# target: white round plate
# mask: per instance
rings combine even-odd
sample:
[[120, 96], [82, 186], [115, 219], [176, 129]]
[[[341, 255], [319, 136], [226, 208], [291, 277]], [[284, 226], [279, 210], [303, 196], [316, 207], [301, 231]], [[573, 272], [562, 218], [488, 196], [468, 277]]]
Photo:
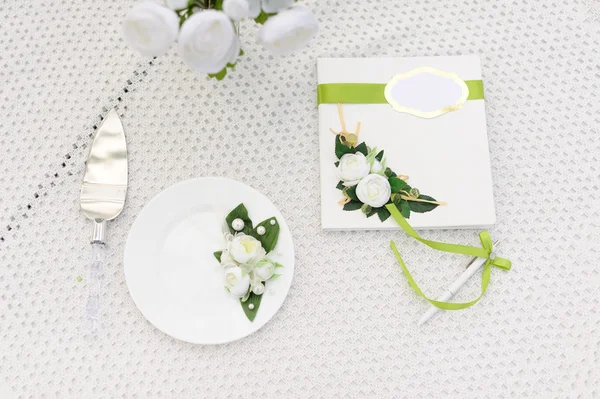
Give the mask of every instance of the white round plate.
[[[217, 344], [230, 342], [244, 337], [258, 330], [273, 317], [284, 301], [291, 285], [294, 269], [294, 249], [290, 231], [281, 213], [263, 194], [244, 184], [233, 180], [215, 177], [194, 179], [182, 182], [170, 187], [151, 200], [140, 213], [130, 231], [125, 249], [124, 262], [126, 281], [133, 300], [146, 319], [163, 332], [175, 338], [192, 343], [205, 344]], [[240, 203], [244, 203], [255, 226], [269, 217], [276, 217], [280, 225], [280, 233], [277, 245], [269, 256], [284, 266], [279, 277], [266, 283], [265, 293], [254, 321], [250, 322], [244, 313], [239, 300], [232, 297], [224, 290], [223, 272], [213, 253], [223, 249], [225, 243], [223, 232], [225, 216]]]

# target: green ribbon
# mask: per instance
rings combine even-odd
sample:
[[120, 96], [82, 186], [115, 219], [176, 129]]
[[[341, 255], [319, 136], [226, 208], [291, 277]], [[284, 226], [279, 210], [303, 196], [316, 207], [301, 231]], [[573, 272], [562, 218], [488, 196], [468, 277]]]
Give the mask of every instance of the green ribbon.
[[491, 256], [493, 253], [492, 241], [488, 232], [484, 231], [479, 234], [482, 246], [482, 248], [455, 244], [451, 244], [427, 240], [420, 237], [401, 214], [394, 204], [388, 204], [386, 207], [390, 212], [392, 216], [404, 231], [410, 236], [433, 249], [451, 253], [462, 254], [487, 259], [483, 268], [481, 287], [481, 294], [475, 299], [471, 301], [463, 303], [453, 303], [437, 301], [426, 297], [413, 278], [403, 261], [393, 241], [390, 244], [393, 251], [411, 286], [416, 293], [433, 305], [441, 309], [450, 310], [457, 310], [469, 307], [477, 303], [482, 297], [488, 286], [492, 267], [497, 267], [506, 270], [511, 270], [511, 262], [507, 259]]
[[[370, 83], [329, 83], [318, 85], [318, 104], [329, 103], [381, 104], [387, 103], [384, 93], [386, 84]], [[477, 100], [484, 99], [484, 90], [482, 80], [466, 80], [465, 82], [469, 90], [468, 100]]]

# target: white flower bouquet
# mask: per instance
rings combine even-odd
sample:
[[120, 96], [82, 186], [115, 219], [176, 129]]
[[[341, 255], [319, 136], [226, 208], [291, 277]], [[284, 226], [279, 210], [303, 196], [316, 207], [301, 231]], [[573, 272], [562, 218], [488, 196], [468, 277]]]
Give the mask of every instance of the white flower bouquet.
[[239, 56], [243, 55], [238, 33], [239, 22], [243, 19], [250, 18], [262, 25], [259, 30], [257, 40], [274, 55], [285, 55], [306, 46], [318, 31], [318, 22], [309, 9], [294, 4], [294, 0], [166, 0], [166, 6], [150, 1], [139, 3], [130, 10], [123, 21], [123, 38], [128, 45], [147, 57], [156, 57], [164, 55], [177, 40], [177, 52], [185, 63], [196, 71], [206, 73], [220, 81], [226, 76], [228, 68], [233, 69]]
[[277, 245], [279, 234], [279, 223], [275, 217], [268, 218], [254, 227], [244, 204], [242, 202], [225, 217], [224, 236], [226, 243], [225, 248], [214, 253], [215, 258], [220, 264], [224, 272], [225, 289], [232, 296], [240, 301], [243, 310], [249, 320], [253, 322], [262, 300], [267, 281], [277, 278], [283, 266], [272, 259], [270, 255], [276, 255], [273, 251]]

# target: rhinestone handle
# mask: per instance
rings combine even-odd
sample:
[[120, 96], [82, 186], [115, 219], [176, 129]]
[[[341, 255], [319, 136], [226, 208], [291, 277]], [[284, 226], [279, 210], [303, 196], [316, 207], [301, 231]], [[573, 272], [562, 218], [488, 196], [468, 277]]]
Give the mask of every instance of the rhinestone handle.
[[95, 241], [91, 243], [92, 247], [89, 274], [89, 288], [88, 297], [85, 309], [85, 317], [87, 325], [87, 332], [93, 336], [97, 336], [100, 326], [100, 292], [102, 276], [102, 265], [105, 259], [105, 251], [106, 243], [99, 241]]

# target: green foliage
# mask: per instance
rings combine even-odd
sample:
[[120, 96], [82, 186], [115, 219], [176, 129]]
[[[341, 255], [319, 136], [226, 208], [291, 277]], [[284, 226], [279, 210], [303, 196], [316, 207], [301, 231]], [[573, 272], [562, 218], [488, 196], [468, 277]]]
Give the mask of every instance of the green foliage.
[[[427, 203], [423, 202], [411, 201], [409, 199], [408, 203], [409, 201], [410, 210], [414, 212], [421, 213], [429, 212], [438, 207], [438, 205], [436, 204]], [[429, 196], [421, 194], [418, 198], [420, 199], [432, 201], [436, 201], [435, 199]]]
[[356, 210], [361, 209], [362, 205], [363, 205], [362, 202], [352, 200], [344, 205], [343, 210], [348, 211], [352, 211]]
[[359, 201], [359, 200], [356, 194], [356, 186], [352, 186], [350, 187], [346, 187], [344, 190], [344, 191], [351, 199], [355, 201]]
[[[272, 217], [263, 221], [256, 226], [250, 235], [251, 235], [260, 241], [263, 247], [267, 253], [271, 252], [275, 247], [277, 243], [280, 230], [279, 224], [276, 218]], [[256, 230], [262, 225], [265, 229], [265, 234], [260, 236]], [[271, 225], [271, 221], [275, 221], [275, 224]]]
[[336, 135], [335, 140], [335, 153], [338, 159], [341, 159], [343, 155], [347, 154], [348, 153], [355, 153], [355, 152], [354, 148], [348, 145], [341, 142], [340, 139], [341, 135]]
[[339, 181], [336, 187], [339, 190], [344, 190], [345, 187], [342, 181]]
[[244, 221], [244, 227], [242, 232], [248, 235], [252, 235], [253, 231], [253, 227], [252, 220], [249, 218], [247, 209], [243, 203], [241, 203], [229, 213], [226, 217], [226, 221], [231, 234], [239, 233], [231, 227], [232, 221], [238, 218]]
[[383, 207], [377, 208], [377, 213], [381, 221], [381, 222], [385, 222], [390, 216], [391, 215], [390, 213], [385, 206]]
[[375, 157], [376, 160], [380, 162], [382, 161], [384, 154], [384, 150], [381, 150]]
[[[257, 295], [252, 292], [250, 292], [249, 296], [246, 301], [240, 300], [240, 303], [247, 318], [252, 322], [255, 318], [261, 302], [263, 295]], [[249, 308], [250, 303], [254, 305], [254, 308], [252, 309]]]
[[409, 186], [407, 184], [404, 180], [394, 177], [389, 177], [388, 180], [390, 184], [392, 193], [397, 193], [402, 190], [405, 190], [405, 187]]
[[395, 202], [396, 207], [400, 210], [401, 214], [407, 219], [411, 218], [410, 217], [410, 212], [411, 212], [409, 203], [405, 200], [401, 200], [396, 203]]
[[219, 263], [221, 262], [221, 258], [223, 251], [216, 251], [218, 252], [214, 252], [214, 255], [216, 259], [217, 259]]
[[214, 78], [220, 81], [221, 80], [227, 75], [227, 66], [220, 71], [214, 74], [209, 74], [207, 75], [211, 78]]
[[260, 24], [264, 24], [268, 19], [270, 17], [274, 15], [276, 15], [276, 13], [267, 13], [261, 10], [261, 13], [253, 20], [257, 23]]
[[359, 152], [363, 153], [363, 155], [367, 156], [368, 152], [368, 148], [366, 144], [364, 142], [359, 144], [355, 147], [354, 146], [355, 151], [353, 152]]

